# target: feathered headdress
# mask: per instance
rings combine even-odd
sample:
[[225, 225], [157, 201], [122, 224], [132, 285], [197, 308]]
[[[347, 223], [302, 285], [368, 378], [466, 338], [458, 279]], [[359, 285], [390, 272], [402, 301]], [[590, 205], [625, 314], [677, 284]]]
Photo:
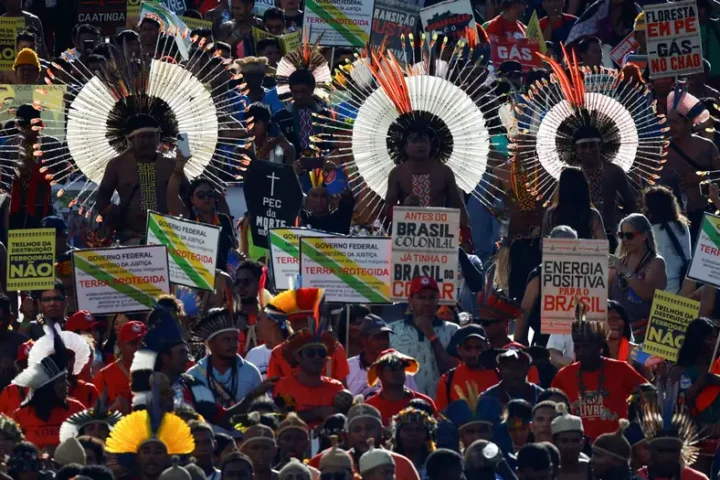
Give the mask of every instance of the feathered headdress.
[[276, 71], [277, 87], [277, 94], [282, 97], [290, 94], [289, 82], [289, 78], [295, 71], [302, 70], [307, 70], [312, 74], [315, 80], [315, 88], [314, 95], [323, 99], [327, 99], [329, 95], [329, 89], [332, 82], [332, 74], [326, 58], [319, 51], [318, 44], [311, 45], [305, 37], [301, 45], [294, 50], [286, 54], [278, 63]]
[[574, 51], [569, 55], [564, 48], [565, 66], [549, 57], [540, 55], [552, 68], [551, 81], [539, 81], [532, 85], [516, 109], [522, 128], [521, 135], [512, 146], [515, 157], [525, 168], [532, 169], [542, 165], [540, 177], [533, 187], [533, 196], [549, 199], [564, 166], [578, 164], [575, 152], [576, 144], [599, 141], [602, 160], [620, 166], [635, 184], [644, 187], [659, 178], [658, 172], [662, 169], [666, 135], [665, 118], [657, 115], [652, 97], [646, 86], [627, 80], [620, 71], [612, 70], [595, 71], [579, 65]]
[[[54, 324], [49, 323], [50, 331], [46, 336], [52, 338], [53, 342], [53, 353], [43, 358], [40, 358], [38, 362], [30, 365], [13, 379], [11, 383], [20, 387], [29, 388], [29, 393], [22, 404], [25, 405], [31, 400], [33, 395], [37, 390], [66, 375], [67, 375], [68, 353], [61, 337], [58, 333], [58, 329], [54, 328]], [[34, 346], [31, 353], [35, 348]]]
[[368, 385], [372, 387], [378, 382], [378, 369], [382, 366], [390, 365], [403, 367], [407, 375], [415, 375], [419, 370], [420, 366], [417, 360], [409, 356], [403, 354], [394, 349], [387, 349], [379, 354], [377, 358], [368, 370], [367, 376], [368, 380]]
[[240, 329], [232, 314], [225, 308], [213, 308], [204, 316], [195, 323], [191, 328], [192, 334], [205, 342], [209, 341], [215, 336], [221, 333], [233, 331], [239, 333]]
[[506, 411], [501, 403], [495, 398], [481, 395], [477, 383], [470, 381], [466, 383], [464, 390], [458, 385], [453, 386], [459, 398], [449, 404], [445, 411], [445, 416], [461, 430], [468, 425], [483, 424], [493, 432], [493, 441], [505, 452], [512, 452], [512, 442], [507, 431], [506, 425], [502, 422], [506, 421]]
[[[67, 350], [74, 352], [74, 362], [72, 372], [73, 375], [79, 375], [86, 364], [90, 361], [92, 352], [86, 340], [80, 335], [73, 332], [65, 331], [61, 331], [59, 325], [55, 325], [56, 332], [61, 338]], [[41, 360], [55, 353], [55, 343], [54, 336], [50, 334], [48, 326], [44, 326], [46, 334], [37, 340], [30, 351], [28, 359], [28, 365], [33, 365], [41, 362]]]
[[107, 397], [107, 391], [104, 391], [102, 395], [97, 401], [95, 406], [72, 415], [61, 425], [59, 434], [60, 444], [69, 438], [76, 438], [80, 435], [80, 431], [86, 426], [95, 423], [101, 423], [107, 425], [111, 432], [113, 428], [123, 416], [120, 412], [116, 411], [110, 412], [106, 403]]
[[430, 437], [430, 442], [432, 445], [437, 428], [437, 420], [425, 411], [414, 407], [409, 407], [402, 410], [392, 418], [393, 424], [392, 429], [395, 437], [402, 426], [412, 423], [421, 424], [427, 431]]
[[685, 82], [679, 82], [674, 89], [669, 94], [667, 98], [667, 112], [676, 112], [691, 121], [694, 126], [707, 122], [710, 118], [710, 114], [706, 106], [696, 97], [688, 92]]
[[522, 313], [522, 309], [516, 300], [509, 298], [505, 291], [501, 290], [496, 290], [492, 291], [492, 285], [488, 285], [485, 290], [478, 293], [478, 301], [479, 309], [478, 318], [485, 320], [514, 320], [520, 317]]
[[106, 443], [106, 452], [114, 454], [136, 454], [141, 446], [148, 441], [158, 441], [165, 445], [168, 455], [188, 455], [192, 453], [195, 447], [194, 439], [186, 422], [179, 417], [172, 413], [167, 413], [162, 416], [159, 422], [151, 421], [152, 414], [147, 410], [140, 410], [126, 416], [116, 423]]
[[571, 329], [573, 342], [596, 342], [604, 345], [610, 333], [607, 321], [603, 320], [588, 320], [586, 316], [587, 308], [582, 302], [576, 300], [575, 319], [572, 324]]
[[641, 422], [643, 434], [649, 443], [659, 440], [675, 440], [682, 446], [681, 455], [686, 465], [692, 465], [695, 461], [699, 451], [696, 445], [699, 439], [697, 428], [687, 406], [678, 404], [678, 396], [679, 384], [668, 380], [666, 384], [658, 383], [658, 397], [656, 402], [647, 402], [644, 407]]

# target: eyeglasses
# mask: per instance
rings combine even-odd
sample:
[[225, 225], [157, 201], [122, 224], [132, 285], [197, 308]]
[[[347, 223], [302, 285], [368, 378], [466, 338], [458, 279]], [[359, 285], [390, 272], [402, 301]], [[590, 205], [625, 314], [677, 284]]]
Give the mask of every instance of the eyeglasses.
[[201, 200], [204, 200], [205, 198], [212, 199], [216, 198], [217, 195], [215, 191], [196, 191], [195, 194], [196, 197]]
[[303, 350], [303, 355], [308, 358], [326, 358], [327, 356], [327, 351], [323, 348], [307, 348]]
[[633, 232], [625, 232], [619, 231], [621, 232], [617, 232], [619, 239], [623, 240], [632, 240], [639, 233]]
[[65, 297], [61, 296], [56, 296], [54, 297], [42, 297], [40, 301], [43, 303], [50, 303], [55, 301], [57, 302], [61, 302], [65, 301]]

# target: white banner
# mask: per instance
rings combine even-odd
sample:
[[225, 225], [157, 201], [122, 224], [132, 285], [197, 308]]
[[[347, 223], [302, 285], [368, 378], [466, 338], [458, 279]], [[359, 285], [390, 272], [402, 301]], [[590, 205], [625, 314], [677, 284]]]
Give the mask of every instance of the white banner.
[[695, 247], [687, 277], [696, 281], [712, 285], [717, 288], [720, 288], [720, 216], [710, 214], [706, 213], [703, 217], [701, 227]]
[[694, 0], [645, 5], [646, 38], [650, 78], [676, 77], [703, 72], [703, 56], [701, 34], [698, 18], [698, 9]]
[[273, 276], [276, 291], [290, 289], [290, 278], [294, 278], [298, 276], [300, 272], [300, 259], [299, 244], [300, 236], [311, 237], [320, 237], [333, 236], [333, 234], [321, 231], [302, 228], [289, 228], [285, 229], [270, 229], [270, 252]]

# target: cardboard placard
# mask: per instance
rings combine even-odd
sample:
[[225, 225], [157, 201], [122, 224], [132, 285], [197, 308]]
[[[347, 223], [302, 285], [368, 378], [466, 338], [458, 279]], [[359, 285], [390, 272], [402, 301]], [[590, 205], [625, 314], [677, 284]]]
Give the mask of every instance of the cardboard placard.
[[707, 213], [703, 217], [699, 234], [695, 246], [687, 276], [689, 278], [696, 281], [712, 285], [717, 288], [720, 288], [720, 216]]
[[65, 101], [64, 97], [67, 90], [67, 85], [14, 85], [6, 84], [0, 86], [0, 101], [2, 101], [2, 108], [0, 112], [0, 126], [15, 118], [17, 108], [24, 104], [32, 104], [36, 102], [41, 106], [40, 117], [47, 129], [48, 134], [58, 139], [61, 144], [65, 138], [65, 125], [66, 121], [65, 110]]
[[347, 47], [362, 47], [366, 45], [370, 38], [373, 16], [374, 0], [308, 0], [305, 6], [303, 28], [311, 45], [321, 38], [320, 45], [324, 46]]
[[544, 238], [542, 246], [541, 284], [542, 297], [541, 302], [541, 329], [544, 334], [569, 334], [574, 317], [576, 301], [581, 301], [587, 308], [587, 320], [607, 320], [608, 283], [609, 261], [607, 240], [569, 239], [554, 239]]
[[466, 27], [472, 29], [476, 28], [471, 4], [469, 0], [450, 0], [435, 5], [424, 8], [420, 11], [420, 17], [424, 31], [448, 35], [458, 36], [463, 33]]
[[429, 276], [436, 280], [440, 289], [440, 304], [452, 305], [457, 302], [457, 283], [460, 213], [458, 209], [395, 206], [393, 210], [392, 241], [392, 282], [391, 301], [396, 302], [407, 302], [412, 280], [420, 276]]
[[491, 58], [493, 65], [497, 68], [505, 61], [515, 61], [521, 64], [524, 72], [541, 67], [541, 60], [537, 53], [540, 52], [540, 43], [525, 39], [516, 39], [511, 41], [495, 41], [491, 42]]
[[627, 54], [633, 51], [639, 47], [638, 43], [635, 39], [633, 31], [631, 32], [617, 45], [611, 50], [610, 55], [611, 59], [615, 62], [615, 64], [621, 67], [623, 66], [623, 60]]
[[703, 72], [703, 56], [701, 34], [696, 3], [694, 0], [645, 5], [646, 34], [648, 58], [651, 79], [680, 76]]
[[180, 18], [183, 22], [190, 30], [201, 29], [212, 29], [213, 23], [212, 21], [193, 18], [189, 17], [181, 16]]
[[55, 277], [55, 241], [56, 231], [52, 228], [34, 229], [8, 230], [6, 291], [24, 291], [47, 290], [53, 288]]
[[302, 287], [321, 288], [325, 290], [325, 299], [330, 302], [384, 304], [390, 303], [390, 280], [392, 239], [377, 237], [300, 237], [300, 267]]
[[657, 356], [673, 362], [677, 361], [678, 354], [684, 340], [687, 327], [691, 321], [698, 317], [700, 308], [700, 302], [692, 300], [657, 289], [654, 296], [650, 314], [648, 327], [643, 346], [643, 351], [648, 354]]
[[0, 71], [12, 72], [12, 67], [17, 56], [16, 39], [17, 33], [25, 28], [25, 21], [24, 17], [0, 17]]
[[253, 26], [252, 31], [253, 39], [256, 45], [260, 41], [267, 38], [276, 38], [280, 44], [283, 55], [296, 49], [301, 44], [301, 32], [298, 30], [278, 36], [273, 35], [263, 30]]
[[301, 236], [308, 237], [324, 237], [333, 236], [333, 234], [317, 230], [302, 228], [289, 228], [285, 229], [270, 229], [270, 252], [274, 283], [276, 290], [286, 290], [291, 288], [289, 279], [297, 277], [300, 273], [300, 259], [299, 242]]
[[133, 247], [120, 247], [99, 249], [77, 250], [73, 252], [73, 272], [78, 310], [87, 310], [95, 314], [147, 311], [152, 309], [158, 296], [170, 292], [169, 270], [167, 249], [163, 244]]
[[397, 57], [402, 59], [404, 54], [400, 39], [403, 33], [407, 39], [409, 34], [416, 32], [419, 24], [419, 13], [424, 4], [424, 0], [403, 1], [393, 0], [376, 0], [374, 8], [371, 38], [372, 45], [380, 45], [385, 41], [386, 48], [391, 51]]
[[168, 248], [170, 275], [170, 281], [174, 283], [203, 290], [214, 291], [215, 285], [216, 264], [218, 253], [220, 232], [221, 228], [217, 226], [194, 222], [149, 211], [146, 237], [148, 245], [164, 245]]

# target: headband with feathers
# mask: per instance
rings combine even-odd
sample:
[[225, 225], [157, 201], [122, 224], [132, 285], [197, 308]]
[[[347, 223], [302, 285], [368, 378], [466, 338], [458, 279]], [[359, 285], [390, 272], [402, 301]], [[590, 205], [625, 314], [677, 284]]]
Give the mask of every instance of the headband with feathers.
[[30, 401], [37, 390], [66, 375], [67, 375], [68, 353], [62, 338], [58, 333], [59, 329], [47, 318], [50, 332], [45, 336], [52, 338], [53, 344], [53, 352], [47, 356], [39, 359], [37, 363], [30, 365], [16, 376], [11, 383], [20, 387], [28, 388], [29, 392], [22, 404], [24, 406]]
[[577, 300], [575, 310], [575, 319], [572, 324], [571, 328], [572, 338], [574, 342], [592, 342], [604, 345], [610, 333], [607, 321], [601, 320], [590, 320], [586, 319], [587, 307], [581, 302]]
[[106, 424], [111, 432], [114, 426], [124, 416], [119, 412], [115, 411], [109, 412], [107, 404], [107, 390], [104, 390], [102, 395], [97, 401], [95, 406], [72, 415], [62, 423], [59, 433], [60, 444], [69, 438], [76, 438], [80, 435], [80, 431], [86, 426], [95, 423]]
[[327, 99], [329, 95], [329, 89], [332, 82], [332, 73], [326, 59], [320, 52], [318, 45], [320, 39], [312, 46], [305, 37], [299, 47], [283, 56], [278, 63], [276, 71], [277, 87], [277, 93], [281, 97], [290, 95], [289, 78], [295, 71], [302, 70], [307, 70], [312, 74], [315, 80], [315, 86], [314, 95], [322, 99]]
[[[72, 371], [72, 375], [79, 375], [83, 368], [91, 359], [91, 350], [86, 340], [80, 335], [74, 332], [64, 331], [63, 332], [57, 324], [55, 326], [56, 332], [62, 339], [65, 349], [74, 352], [74, 361]], [[38, 363], [55, 352], [55, 343], [54, 336], [49, 334], [49, 326], [44, 327], [46, 334], [37, 340], [30, 351], [28, 359], [28, 365], [33, 365]]]
[[205, 342], [210, 340], [217, 335], [221, 333], [233, 331], [239, 333], [241, 330], [234, 318], [227, 308], [214, 308], [209, 310], [207, 314], [198, 320], [191, 328], [193, 335]]

